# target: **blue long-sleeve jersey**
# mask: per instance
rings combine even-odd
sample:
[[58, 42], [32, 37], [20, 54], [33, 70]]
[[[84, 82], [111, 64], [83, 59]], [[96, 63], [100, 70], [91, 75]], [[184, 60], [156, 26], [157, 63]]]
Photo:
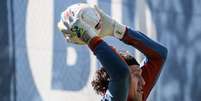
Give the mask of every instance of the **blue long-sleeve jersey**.
[[[102, 100], [103, 101], [127, 101], [127, 99], [130, 83], [130, 76], [128, 66], [124, 60], [119, 56], [119, 54], [106, 43], [98, 37], [94, 37], [90, 42], [89, 46], [96, 56], [108, 73], [111, 79], [109, 83], [108, 89], [105, 95]], [[125, 32], [124, 37], [120, 40], [125, 43], [134, 47], [140, 51], [146, 56], [147, 60], [141, 68], [142, 68], [142, 75], [146, 83], [144, 87], [143, 88], [144, 93], [143, 94], [143, 101], [146, 101], [147, 98], [157, 79], [159, 75], [167, 55], [167, 49], [161, 45], [155, 42], [140, 32], [132, 30], [131, 28], [127, 28]]]

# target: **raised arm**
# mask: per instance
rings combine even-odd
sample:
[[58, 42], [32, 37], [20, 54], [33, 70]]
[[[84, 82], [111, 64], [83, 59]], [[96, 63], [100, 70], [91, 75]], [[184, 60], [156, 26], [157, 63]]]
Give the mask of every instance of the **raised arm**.
[[[115, 50], [113, 49], [109, 46], [103, 41], [98, 37], [94, 37], [90, 42], [88, 46], [89, 46], [92, 51], [93, 51], [96, 56], [108, 73], [110, 77], [111, 81], [110, 79], [109, 87], [107, 93], [111, 93], [106, 95], [107, 96], [109, 96], [109, 100], [111, 98], [112, 101], [126, 101], [128, 93], [130, 78], [128, 67], [128, 66]], [[111, 94], [111, 97], [110, 95]]]
[[158, 43], [154, 41], [145, 35], [141, 32], [137, 31], [134, 31], [134, 30], [130, 28], [126, 28], [125, 34], [124, 35], [122, 39], [121, 39], [123, 42], [136, 48], [144, 54], [148, 59], [148, 60], [153, 59], [160, 59], [164, 61], [166, 59], [167, 53], [167, 48], [166, 48]]
[[127, 28], [123, 37], [121, 40], [127, 44], [132, 46], [136, 48], [140, 51], [145, 55], [147, 59], [142, 67], [142, 75], [146, 83], [143, 89], [144, 90], [144, 94], [143, 99], [146, 99], [148, 96], [155, 83], [157, 80], [163, 65], [166, 59], [167, 55], [167, 48], [166, 48], [158, 43], [154, 41], [142, 33], [138, 31], [135, 31], [130, 28]]

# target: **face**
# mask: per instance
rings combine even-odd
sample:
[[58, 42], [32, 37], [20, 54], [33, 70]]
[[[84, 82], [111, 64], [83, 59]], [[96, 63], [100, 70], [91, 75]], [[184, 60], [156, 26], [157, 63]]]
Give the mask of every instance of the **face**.
[[145, 82], [141, 74], [142, 74], [142, 72], [141, 68], [137, 65], [131, 65], [129, 69], [130, 70], [131, 78], [131, 83], [129, 91], [129, 95], [128, 97], [129, 101], [142, 101], [143, 89], [144, 84], [145, 86]]

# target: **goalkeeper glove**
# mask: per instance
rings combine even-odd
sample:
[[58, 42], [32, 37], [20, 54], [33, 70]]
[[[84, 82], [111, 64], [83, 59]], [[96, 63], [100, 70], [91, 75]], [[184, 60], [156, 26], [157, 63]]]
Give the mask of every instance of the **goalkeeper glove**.
[[[86, 43], [82, 41], [84, 40], [80, 40], [80, 39], [76, 34], [84, 33], [82, 32], [83, 28], [87, 27], [90, 30], [94, 28], [92, 26], [95, 26], [98, 22], [100, 17], [96, 16], [99, 14], [97, 14], [95, 9], [91, 8], [92, 7], [86, 4], [80, 3], [78, 4], [76, 4], [72, 5], [65, 10], [61, 15], [61, 19], [58, 24], [58, 27], [63, 34], [64, 34], [65, 38], [68, 42], [79, 44], [84, 44]], [[98, 33], [98, 30], [95, 30], [95, 33]], [[87, 23], [85, 23], [86, 19], [89, 22]], [[85, 26], [81, 25], [84, 24], [85, 24]], [[92, 27], [93, 28], [90, 28], [88, 27]], [[88, 24], [89, 24], [91, 25], [89, 26]], [[79, 28], [80, 26], [81, 28], [81, 29]], [[90, 15], [92, 16], [87, 16]]]
[[86, 23], [78, 19], [74, 21], [71, 25], [65, 24], [65, 23], [61, 21], [58, 23], [58, 27], [61, 31], [62, 32], [64, 33], [65, 38], [68, 42], [80, 45], [87, 44], [88, 44], [93, 37], [97, 36], [97, 34], [98, 32], [93, 28]]
[[93, 6], [101, 17], [100, 26], [101, 26], [101, 30], [99, 34], [99, 36], [105, 37], [103, 36], [113, 36], [119, 39], [123, 38], [126, 28], [126, 26], [122, 24], [121, 24], [115, 20], [110, 17], [110, 16], [105, 13], [99, 8], [95, 5]]
[[78, 38], [75, 34], [75, 33], [72, 32], [71, 29], [68, 24], [65, 23], [65, 25], [63, 21], [59, 21], [57, 27], [58, 25], [59, 30], [63, 33], [64, 37], [64, 38], [67, 42], [81, 45], [85, 44], [85, 42], [84, 42]]

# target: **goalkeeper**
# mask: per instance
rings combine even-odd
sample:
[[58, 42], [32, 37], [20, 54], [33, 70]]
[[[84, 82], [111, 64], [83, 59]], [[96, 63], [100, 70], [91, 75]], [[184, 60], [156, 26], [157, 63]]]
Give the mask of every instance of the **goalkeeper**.
[[[101, 101], [146, 101], [147, 98], [151, 90], [158, 79], [159, 75], [167, 56], [167, 48], [152, 40], [142, 33], [134, 30], [126, 26], [119, 23], [107, 15], [101, 10], [97, 7], [86, 4], [75, 4], [64, 11], [61, 15], [61, 19], [58, 25], [59, 28], [63, 33], [67, 41], [76, 44], [87, 44], [91, 50], [96, 56], [103, 66], [100, 70], [97, 70], [96, 75], [96, 80], [92, 81], [92, 85], [98, 94], [101, 94], [103, 97]], [[105, 36], [112, 36], [129, 45], [132, 46], [140, 51], [146, 56], [146, 60], [140, 67], [135, 58], [126, 53], [121, 54], [117, 53], [114, 49], [101, 39], [101, 38]]]

